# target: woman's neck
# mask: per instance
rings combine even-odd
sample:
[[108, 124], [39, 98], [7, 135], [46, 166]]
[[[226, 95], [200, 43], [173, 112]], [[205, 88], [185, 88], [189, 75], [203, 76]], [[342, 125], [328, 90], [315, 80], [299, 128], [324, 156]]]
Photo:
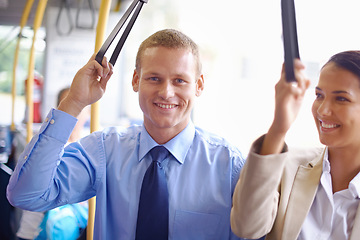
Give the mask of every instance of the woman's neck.
[[328, 156], [331, 168], [331, 172], [333, 191], [334, 193], [348, 188], [350, 181], [359, 173], [360, 169], [360, 148], [352, 149], [346, 149], [334, 148], [328, 147], [329, 154]]

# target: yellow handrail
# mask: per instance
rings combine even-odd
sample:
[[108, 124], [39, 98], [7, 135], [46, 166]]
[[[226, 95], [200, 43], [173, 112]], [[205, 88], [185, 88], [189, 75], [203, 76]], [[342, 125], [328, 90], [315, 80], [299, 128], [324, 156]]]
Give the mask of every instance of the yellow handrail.
[[27, 142], [30, 142], [31, 139], [33, 134], [33, 114], [34, 110], [33, 103], [33, 89], [34, 75], [35, 57], [35, 53], [34, 49], [36, 38], [37, 31], [41, 26], [45, 10], [47, 4], [47, 0], [39, 0], [39, 1], [36, 12], [34, 21], [33, 28], [34, 33], [33, 38], [30, 54], [28, 73], [28, 78], [26, 88], [26, 106], [28, 111], [26, 112], [28, 113], [27, 118]]
[[23, 29], [27, 22], [29, 15], [31, 9], [34, 2], [34, 0], [28, 0], [26, 3], [20, 22], [20, 28], [16, 46], [14, 57], [13, 68], [12, 89], [12, 95], [11, 124], [10, 128], [12, 132], [13, 131], [15, 130], [15, 110], [16, 90], [16, 73], [18, 62], [19, 48], [20, 50], [20, 43]]
[[[95, 48], [95, 52], [98, 52], [104, 42], [104, 38], [111, 4], [111, 0], [102, 0], [99, 11], [98, 22], [96, 32]], [[92, 240], [93, 238], [94, 227], [95, 213], [96, 197], [92, 197], [94, 198], [89, 199], [88, 217], [87, 232], [87, 239]], [[99, 119], [99, 101], [91, 105], [91, 112], [90, 131], [92, 132], [96, 131], [100, 128]]]

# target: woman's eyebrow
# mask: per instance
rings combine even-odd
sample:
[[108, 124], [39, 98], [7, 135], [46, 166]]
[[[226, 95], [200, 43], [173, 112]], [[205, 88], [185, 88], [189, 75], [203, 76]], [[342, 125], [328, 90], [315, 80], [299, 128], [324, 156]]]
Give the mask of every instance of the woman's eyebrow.
[[333, 91], [332, 93], [337, 94], [343, 93], [347, 94], [351, 94], [349, 92], [342, 90], [335, 90], [337, 91]]
[[[334, 94], [342, 94], [340, 93], [350, 94], [350, 93], [344, 90], [336, 90], [331, 92]], [[316, 87], [316, 90], [321, 91], [322, 91], [322, 89], [318, 87]]]

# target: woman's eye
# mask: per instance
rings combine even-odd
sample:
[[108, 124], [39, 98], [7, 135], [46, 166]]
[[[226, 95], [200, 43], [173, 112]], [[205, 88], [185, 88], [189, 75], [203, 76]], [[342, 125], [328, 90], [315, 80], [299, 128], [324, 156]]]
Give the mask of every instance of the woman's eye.
[[339, 96], [335, 98], [337, 99], [335, 100], [343, 102], [348, 101], [349, 103], [349, 100], [348, 99], [344, 97]]
[[322, 94], [320, 93], [315, 93], [316, 97], [316, 99], [318, 99], [322, 97]]

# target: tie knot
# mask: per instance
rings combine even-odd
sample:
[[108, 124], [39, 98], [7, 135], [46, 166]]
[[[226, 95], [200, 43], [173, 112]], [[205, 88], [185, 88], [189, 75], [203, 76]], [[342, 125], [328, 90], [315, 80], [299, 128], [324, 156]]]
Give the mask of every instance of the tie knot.
[[156, 161], [161, 163], [167, 156], [168, 155], [168, 151], [165, 147], [161, 146], [157, 146], [152, 149], [151, 149], [150, 153], [152, 158], [152, 161]]

